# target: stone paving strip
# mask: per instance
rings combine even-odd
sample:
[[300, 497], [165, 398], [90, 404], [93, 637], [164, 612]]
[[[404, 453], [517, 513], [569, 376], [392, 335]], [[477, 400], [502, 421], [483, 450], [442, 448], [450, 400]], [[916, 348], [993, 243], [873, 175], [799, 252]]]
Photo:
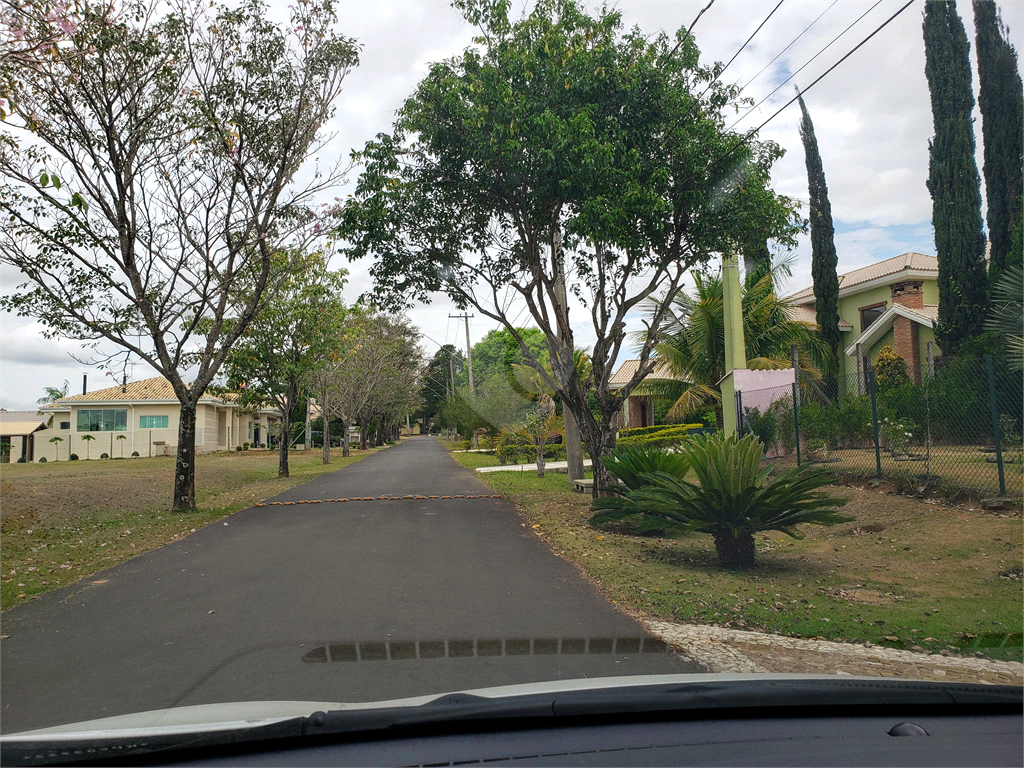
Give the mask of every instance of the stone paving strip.
[[868, 644], [843, 643], [700, 625], [687, 625], [649, 620], [645, 625], [648, 631], [713, 672], [749, 673], [754, 672], [778, 672], [820, 674], [840, 674], [1012, 685], [1024, 686], [1024, 663], [920, 653]]
[[289, 501], [278, 501], [259, 503], [252, 505], [256, 507], [283, 506], [328, 503], [338, 503], [362, 501], [409, 500], [440, 500], [463, 499], [498, 499], [503, 497], [499, 495], [446, 495], [442, 496], [434, 495], [414, 495], [392, 496], [383, 495], [375, 497], [358, 497]]

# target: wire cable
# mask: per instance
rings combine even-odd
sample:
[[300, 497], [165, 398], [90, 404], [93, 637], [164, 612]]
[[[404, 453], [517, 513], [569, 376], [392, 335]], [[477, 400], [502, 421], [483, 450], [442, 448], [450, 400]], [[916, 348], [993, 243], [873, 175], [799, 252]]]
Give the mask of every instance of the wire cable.
[[705, 7], [702, 8], [686, 31], [683, 37], [676, 45], [670, 53], [669, 58], [673, 57], [682, 46], [689, 38], [691, 36], [692, 30], [697, 23], [707, 10], [711, 8], [715, 1], [716, 0], [710, 0]]
[[820, 14], [795, 38], [743, 86], [741, 90], [746, 88], [772, 65], [822, 18], [827, 13], [838, 3], [838, 0], [833, 0], [833, 2]]
[[844, 35], [863, 18], [882, 2], [882, 0], [875, 0], [877, 1], [806, 62], [781, 83], [766, 96], [741, 115], [729, 128], [730, 130], [740, 122], [748, 115], [759, 107], [785, 85], [823, 53]]

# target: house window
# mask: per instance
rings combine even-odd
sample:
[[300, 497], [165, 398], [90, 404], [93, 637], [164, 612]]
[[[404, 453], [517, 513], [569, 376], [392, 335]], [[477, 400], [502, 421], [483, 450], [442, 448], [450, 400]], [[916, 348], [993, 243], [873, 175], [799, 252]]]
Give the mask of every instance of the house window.
[[885, 312], [887, 303], [883, 302], [875, 305], [860, 308], [861, 328], [862, 333]]
[[82, 432], [107, 431], [127, 431], [127, 409], [79, 409], [77, 413], [77, 431]]
[[253, 439], [253, 422], [250, 420], [248, 423], [248, 439], [251, 443]]
[[168, 428], [168, 415], [163, 415], [161, 416], [140, 416], [140, 429], [155, 429]]
[[70, 430], [71, 426], [71, 421], [62, 421], [58, 423], [60, 424], [59, 429], [62, 430]]

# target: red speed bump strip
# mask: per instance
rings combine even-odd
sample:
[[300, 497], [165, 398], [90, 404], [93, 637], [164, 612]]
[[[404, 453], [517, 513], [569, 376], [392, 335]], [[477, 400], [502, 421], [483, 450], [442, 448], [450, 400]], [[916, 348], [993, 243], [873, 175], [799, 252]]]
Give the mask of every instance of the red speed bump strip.
[[481, 495], [429, 496], [419, 495], [364, 497], [359, 497], [313, 500], [260, 502], [252, 506], [256, 507], [282, 506], [328, 503], [343, 503], [351, 501], [413, 500], [443, 500], [466, 499], [499, 499], [504, 497], [495, 493], [494, 495]]

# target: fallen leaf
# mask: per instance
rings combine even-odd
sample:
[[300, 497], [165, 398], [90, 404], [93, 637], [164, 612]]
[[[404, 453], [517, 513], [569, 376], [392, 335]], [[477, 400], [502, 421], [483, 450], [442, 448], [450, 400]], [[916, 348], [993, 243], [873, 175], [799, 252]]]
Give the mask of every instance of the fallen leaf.
[[208, 615], [212, 614], [216, 611], [214, 610], [210, 610], [209, 612], [208, 610]]

